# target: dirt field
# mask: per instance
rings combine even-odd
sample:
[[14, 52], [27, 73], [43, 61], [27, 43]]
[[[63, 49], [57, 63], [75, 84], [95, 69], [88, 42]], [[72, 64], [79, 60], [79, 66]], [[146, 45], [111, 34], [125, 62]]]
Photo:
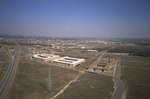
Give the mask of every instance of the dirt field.
[[9, 65], [9, 57], [5, 49], [1, 48], [0, 49], [0, 81], [2, 79], [5, 74], [6, 71]]
[[10, 48], [11, 55], [15, 55], [15, 51], [17, 47], [16, 45], [9, 45], [9, 50]]
[[[8, 99], [47, 99], [54, 96], [55, 95], [62, 89], [72, 80], [80, 73], [75, 71], [52, 66], [46, 64], [29, 61], [29, 56], [28, 49], [23, 46], [21, 46], [21, 51], [20, 49], [21, 55], [18, 57], [22, 59], [19, 63], [15, 79], [14, 80], [13, 84], [8, 96]], [[71, 83], [67, 89], [61, 95], [56, 98], [61, 99], [92, 99], [90, 98], [97, 99], [110, 99], [113, 91], [113, 84], [114, 84], [111, 77], [104, 76], [87, 73], [84, 73], [75, 83]], [[86, 62], [76, 67], [76, 68], [80, 70], [85, 70], [87, 66], [89, 68], [90, 64], [97, 60], [98, 58], [102, 53], [98, 52], [99, 53], [88, 53], [77, 50], [76, 54], [68, 51], [66, 54], [71, 55], [75, 55], [79, 58], [83, 56], [86, 57]], [[52, 90], [49, 94], [48, 89], [48, 72], [49, 66], [51, 69], [52, 86]]]
[[59, 55], [74, 57], [83, 58], [87, 59], [90, 58], [95, 57], [95, 55], [99, 55], [99, 52], [89, 52], [85, 50], [79, 49], [65, 49], [65, 51]]
[[122, 73], [121, 80], [122, 78], [126, 86], [127, 91], [126, 94], [126, 99], [150, 99], [150, 93], [149, 95], [150, 87], [150, 75], [149, 77], [150, 73], [150, 57], [146, 57], [130, 56], [123, 56], [122, 59]]
[[150, 93], [149, 95], [150, 85], [150, 76], [149, 78], [150, 72], [150, 57], [144, 57], [134, 56], [120, 55], [122, 56], [118, 55], [117, 55], [113, 53], [107, 53], [107, 54], [103, 56], [105, 57], [109, 57], [114, 58], [121, 57], [122, 62], [121, 63], [121, 78], [125, 84], [126, 88], [126, 99], [150, 99]]
[[[21, 60], [18, 67], [17, 72], [15, 79], [13, 83], [13, 85], [9, 93], [8, 99], [41, 99], [51, 97], [55, 95], [58, 92], [71, 80], [79, 73], [71, 70], [69, 70], [60, 68], [47, 65], [39, 63], [27, 61], [25, 60]], [[49, 94], [48, 91], [48, 71], [49, 67], [51, 68], [51, 72], [52, 86], [52, 90]]]
[[79, 78], [77, 82], [71, 84], [69, 88], [68, 89], [64, 91], [65, 92], [56, 98], [58, 99], [111, 99], [111, 97], [113, 90], [113, 82], [111, 77], [104, 76], [96, 74], [88, 73], [83, 74], [80, 78]]

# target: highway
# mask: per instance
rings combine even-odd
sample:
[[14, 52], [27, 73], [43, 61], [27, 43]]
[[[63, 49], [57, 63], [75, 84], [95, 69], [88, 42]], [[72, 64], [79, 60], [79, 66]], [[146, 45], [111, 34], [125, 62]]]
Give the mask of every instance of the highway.
[[6, 72], [4, 77], [3, 78], [0, 83], [0, 99], [3, 99], [4, 97], [4, 95], [8, 87], [10, 81], [13, 74], [14, 69], [16, 62], [17, 57], [19, 48], [19, 45], [17, 45], [16, 51], [14, 56], [12, 56], [8, 48], [4, 46], [4, 47], [6, 50], [8, 54], [10, 61], [9, 67], [8, 68]]
[[121, 58], [118, 58], [116, 66], [116, 70], [114, 75], [114, 79], [116, 83], [116, 88], [112, 97], [112, 99], [123, 99], [123, 98], [125, 87], [124, 83], [123, 83], [121, 79], [120, 81], [121, 69], [121, 65], [120, 67], [121, 62]]

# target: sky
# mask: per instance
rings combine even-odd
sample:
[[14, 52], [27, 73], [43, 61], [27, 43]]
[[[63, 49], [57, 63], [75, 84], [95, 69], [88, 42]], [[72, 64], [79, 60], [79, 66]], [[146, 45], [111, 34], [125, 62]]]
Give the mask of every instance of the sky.
[[0, 35], [21, 36], [25, 36], [54, 37], [85, 37], [108, 38], [150, 38], [150, 0], [0, 0]]

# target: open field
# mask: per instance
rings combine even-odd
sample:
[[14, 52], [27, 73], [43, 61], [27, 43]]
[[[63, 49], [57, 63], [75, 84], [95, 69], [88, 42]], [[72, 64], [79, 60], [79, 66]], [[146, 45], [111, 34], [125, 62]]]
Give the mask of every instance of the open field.
[[4, 48], [0, 48], [0, 56], [1, 54], [0, 59], [2, 61], [9, 61], [9, 57], [6, 50]]
[[63, 53], [59, 55], [61, 55], [73, 57], [80, 58], [84, 58], [85, 60], [85, 62], [76, 66], [77, 69], [84, 70], [90, 66], [93, 62], [97, 60], [102, 53], [100, 52], [89, 52], [85, 50], [77, 49], [69, 49], [67, 50]]
[[79, 49], [65, 49], [65, 51], [59, 55], [63, 55], [66, 56], [67, 55], [71, 57], [85, 58], [87, 58], [85, 59], [93, 57], [98, 54], [100, 53], [98, 52], [89, 52], [85, 50]]
[[16, 45], [9, 45], [9, 50], [10, 48], [11, 55], [15, 55], [15, 51], [17, 47]]
[[99, 58], [92, 58], [90, 59], [91, 58], [87, 59], [86, 60], [84, 63], [80, 64], [75, 67], [76, 68], [80, 70], [86, 70], [86, 68], [88, 68], [92, 63], [98, 59]]
[[[18, 66], [17, 73], [11, 89], [8, 96], [8, 99], [38, 99], [49, 98], [55, 95], [68, 84], [68, 82], [75, 78], [80, 73], [75, 71], [52, 66], [45, 64], [34, 62], [29, 61], [29, 54], [28, 49], [23, 46], [22, 45], [21, 55], [18, 57], [21, 57], [21, 60]], [[126, 88], [126, 99], [149, 99], [150, 97], [149, 93], [150, 87], [149, 82], [150, 84], [150, 77], [148, 77], [150, 70], [149, 63], [150, 57], [148, 57], [128, 56], [128, 54], [124, 54], [107, 52], [103, 57], [104, 58], [108, 59], [108, 58], [112, 59], [109, 61], [119, 58], [117, 57], [121, 57], [122, 61], [121, 66], [122, 66], [121, 71], [121, 78], [125, 84]], [[56, 98], [59, 99], [110, 99], [112, 95], [113, 91], [114, 82], [112, 81], [112, 77], [102, 76], [104, 75], [98, 75], [90, 73], [85, 73], [81, 76], [80, 76], [77, 82], [71, 83], [69, 87], [61, 94]], [[80, 58], [85, 58], [86, 62], [74, 67], [79, 70], [84, 70], [88, 67], [95, 61], [99, 58], [102, 53], [100, 52], [95, 52], [90, 53], [80, 49], [69, 49], [65, 51], [65, 52], [61, 54], [61, 56], [65, 55]], [[51, 67], [52, 81], [52, 90], [49, 94], [48, 89], [48, 71], [49, 67]]]
[[128, 53], [133, 56], [140, 56], [149, 57], [150, 55], [150, 47], [148, 46], [117, 46], [114, 48], [109, 50], [109, 52], [120, 53]]
[[[53, 96], [57, 93], [62, 89], [64, 88], [64, 86], [68, 84], [68, 82], [75, 78], [75, 77], [80, 73], [75, 71], [61, 68], [52, 66], [45, 64], [33, 62], [29, 61], [28, 56], [28, 50], [21, 46], [21, 55], [18, 57], [21, 57], [21, 61], [19, 63], [16, 75], [11, 89], [7, 98], [10, 99], [38, 99], [49, 98]], [[82, 94], [85, 94], [85, 96], [80, 96], [81, 98], [85, 98], [89, 97], [89, 99], [91, 99], [91, 97], [94, 97], [94, 99], [99, 99], [99, 97], [102, 97], [102, 99], [110, 99], [111, 96], [113, 91], [113, 82], [111, 77], [101, 76], [103, 75], [98, 75], [86, 73], [80, 77], [78, 81], [70, 85], [63, 94], [57, 97], [59, 98], [65, 95], [66, 94], [70, 94], [70, 99], [72, 99], [72, 97], [76, 96], [76, 92], [77, 94], [80, 89], [82, 92]], [[88, 61], [76, 67], [79, 69], [86, 69], [86, 65], [88, 67], [92, 62], [98, 59], [98, 57], [102, 54], [99, 52], [97, 53], [87, 53], [90, 54], [94, 57], [90, 58], [88, 58]], [[51, 68], [52, 82], [52, 90], [49, 94], [48, 91], [48, 71], [49, 67]], [[68, 92], [68, 90], [71, 90], [71, 88], [75, 88], [77, 90], [73, 90]], [[76, 54], [79, 55], [83, 52], [80, 52]], [[83, 86], [83, 89], [82, 87], [80, 86]]]
[[123, 81], [126, 87], [126, 99], [150, 99], [149, 91], [150, 89], [150, 76], [149, 78], [150, 72], [150, 57], [146, 57], [134, 56], [122, 55], [124, 54], [120, 55], [115, 53], [108, 53], [104, 55], [104, 57], [108, 57], [113, 58], [121, 57], [122, 62], [121, 63], [121, 78]]
[[5, 72], [6, 72], [9, 65], [9, 57], [5, 49], [1, 48], [0, 49], [0, 81], [2, 79], [5, 74]]
[[130, 56], [122, 56], [122, 70], [121, 68], [122, 74], [121, 79], [123, 80], [126, 86], [127, 91], [126, 94], [126, 99], [150, 99], [150, 93], [149, 95], [150, 87], [150, 75], [149, 77], [150, 73], [150, 57], [146, 57]]
[[56, 98], [58, 99], [111, 99], [111, 97], [113, 90], [113, 84], [114, 84], [111, 77], [109, 77], [101, 75], [89, 73], [86, 73], [84, 74], [79, 78], [77, 82], [71, 84], [69, 88], [64, 91], [65, 92]]
[[108, 52], [102, 57], [105, 58], [110, 58], [110, 62], [112, 57], [113, 60], [114, 59], [118, 59], [116, 58], [120, 57], [120, 54], [112, 53]]
[[[15, 79], [14, 80], [12, 87], [10, 90], [9, 94], [7, 98], [10, 99], [42, 99], [54, 96], [57, 93], [71, 80], [78, 75], [78, 72], [74, 72], [76, 71], [61, 68], [55, 67], [48, 65], [40, 63], [33, 62], [27, 61], [23, 59], [21, 59], [21, 61], [19, 63]], [[48, 71], [49, 67], [51, 68], [51, 72], [52, 86], [52, 90], [49, 94], [48, 89]]]

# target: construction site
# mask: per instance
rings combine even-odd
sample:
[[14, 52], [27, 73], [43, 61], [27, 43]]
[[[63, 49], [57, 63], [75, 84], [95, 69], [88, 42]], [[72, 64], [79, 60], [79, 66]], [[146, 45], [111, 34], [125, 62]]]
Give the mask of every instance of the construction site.
[[107, 57], [109, 58], [104, 57], [106, 58], [100, 58], [96, 61], [93, 62], [89, 67], [89, 69], [88, 67], [86, 71], [88, 72], [95, 73], [99, 74], [97, 73], [106, 73], [110, 75], [113, 75], [113, 73], [115, 69], [116, 64], [116, 60], [112, 58]]

